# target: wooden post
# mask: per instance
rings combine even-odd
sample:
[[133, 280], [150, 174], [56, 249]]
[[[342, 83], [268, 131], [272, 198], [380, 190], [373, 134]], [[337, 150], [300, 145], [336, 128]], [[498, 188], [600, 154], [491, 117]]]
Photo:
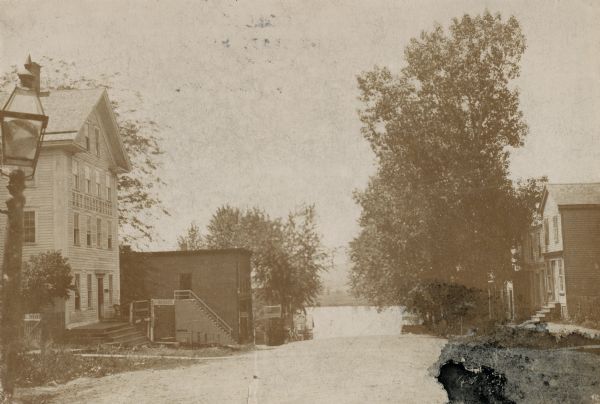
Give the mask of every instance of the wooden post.
[[7, 210], [1, 212], [7, 214], [7, 222], [3, 260], [2, 283], [2, 311], [1, 326], [2, 363], [0, 373], [5, 401], [13, 396], [17, 371], [19, 350], [21, 349], [23, 333], [23, 317], [20, 292], [21, 288], [22, 247], [23, 241], [23, 210], [25, 203], [25, 198], [23, 194], [25, 187], [25, 176], [23, 170], [14, 170], [10, 174], [7, 188], [11, 196], [6, 200]]

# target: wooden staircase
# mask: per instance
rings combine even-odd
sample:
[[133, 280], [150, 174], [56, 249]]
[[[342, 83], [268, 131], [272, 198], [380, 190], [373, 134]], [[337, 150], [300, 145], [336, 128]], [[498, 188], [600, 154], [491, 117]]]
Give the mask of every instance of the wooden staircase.
[[123, 322], [101, 322], [94, 324], [73, 328], [67, 332], [67, 338], [70, 343], [86, 345], [95, 345], [99, 344], [110, 345], [136, 346], [145, 344], [149, 342], [144, 332], [133, 325]]
[[191, 290], [174, 290], [174, 300], [181, 300], [192, 301], [198, 311], [198, 315], [206, 316], [210, 321], [219, 331], [221, 337], [220, 342], [222, 344], [236, 344], [237, 342], [234, 337], [232, 327], [215, 312], [200, 298]]

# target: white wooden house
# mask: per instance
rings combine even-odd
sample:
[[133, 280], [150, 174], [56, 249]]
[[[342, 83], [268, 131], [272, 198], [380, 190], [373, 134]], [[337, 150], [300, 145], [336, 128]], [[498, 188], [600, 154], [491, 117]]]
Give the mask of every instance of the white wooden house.
[[[114, 113], [105, 88], [77, 90], [59, 90], [41, 93], [41, 101], [49, 121], [34, 180], [28, 181], [25, 192], [26, 202], [24, 221], [24, 236], [23, 259], [27, 260], [32, 255], [51, 250], [60, 250], [71, 265], [76, 289], [65, 302], [54, 309], [64, 313], [65, 328], [93, 323], [114, 316], [114, 307], [120, 301], [120, 284], [118, 243], [117, 174], [129, 171], [131, 166], [121, 140]], [[0, 183], [0, 199], [5, 200], [8, 196], [7, 190]], [[6, 217], [0, 217], [0, 230], [6, 230]], [[8, 94], [0, 94], [2, 106]], [[0, 254], [4, 243], [0, 243]]]

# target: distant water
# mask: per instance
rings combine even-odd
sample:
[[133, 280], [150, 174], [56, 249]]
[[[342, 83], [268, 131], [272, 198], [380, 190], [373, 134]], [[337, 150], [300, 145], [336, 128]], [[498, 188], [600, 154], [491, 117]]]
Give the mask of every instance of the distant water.
[[341, 337], [379, 335], [397, 335], [401, 333], [402, 323], [402, 308], [398, 306], [393, 306], [378, 312], [376, 307], [366, 306], [329, 306], [327, 307], [311, 307], [306, 310], [313, 317], [314, 323], [314, 327], [313, 334], [315, 339]]

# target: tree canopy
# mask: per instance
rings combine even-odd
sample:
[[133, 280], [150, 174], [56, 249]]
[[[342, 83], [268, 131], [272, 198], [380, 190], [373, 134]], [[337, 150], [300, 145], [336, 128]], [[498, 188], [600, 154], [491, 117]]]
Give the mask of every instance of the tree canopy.
[[352, 274], [351, 283], [355, 292], [379, 304], [402, 304], [414, 307], [428, 284], [445, 283], [485, 289], [489, 277], [500, 279], [510, 271], [510, 250], [531, 221], [538, 180], [533, 179], [516, 185], [509, 178], [510, 150], [521, 146], [528, 132], [519, 104], [519, 91], [511, 82], [519, 76], [521, 58], [525, 49], [525, 38], [515, 17], [507, 19], [487, 13], [454, 19], [447, 30], [438, 25], [410, 41], [404, 52], [405, 65], [396, 75], [386, 68], [377, 67], [357, 77], [364, 107], [360, 112], [362, 133], [377, 157], [378, 169], [365, 190], [355, 193], [355, 199], [362, 209], [360, 220], [361, 232], [351, 243]]
[[177, 239], [180, 249], [210, 248], [245, 248], [252, 252], [251, 262], [254, 286], [258, 294], [266, 303], [281, 304], [285, 311], [291, 312], [313, 304], [322, 286], [320, 275], [326, 268], [326, 257], [317, 228], [315, 207], [311, 205], [290, 213], [286, 219], [272, 218], [262, 210], [258, 208], [243, 210], [226, 205], [217, 209], [207, 226], [206, 234], [200, 235], [196, 225], [192, 224], [185, 234]]

